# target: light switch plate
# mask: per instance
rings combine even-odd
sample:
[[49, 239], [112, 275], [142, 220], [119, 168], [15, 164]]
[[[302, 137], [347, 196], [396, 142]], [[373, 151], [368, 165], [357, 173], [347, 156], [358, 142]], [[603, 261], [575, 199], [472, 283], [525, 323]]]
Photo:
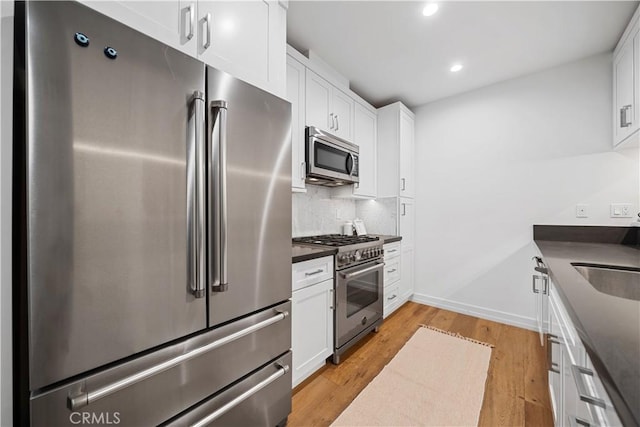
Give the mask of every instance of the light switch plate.
[[580, 204], [576, 205], [576, 218], [588, 218], [588, 205], [584, 204]]
[[610, 206], [610, 217], [615, 218], [632, 218], [633, 216], [632, 208], [632, 204], [628, 203], [612, 203]]

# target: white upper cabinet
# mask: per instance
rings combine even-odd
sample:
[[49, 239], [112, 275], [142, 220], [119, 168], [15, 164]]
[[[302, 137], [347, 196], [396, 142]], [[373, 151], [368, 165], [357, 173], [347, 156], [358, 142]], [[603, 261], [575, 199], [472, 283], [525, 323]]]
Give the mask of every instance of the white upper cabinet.
[[322, 68], [318, 71], [313, 62], [290, 47], [287, 57], [287, 98], [292, 104], [292, 191], [305, 191], [305, 130], [305, 126], [314, 126], [355, 144], [359, 147], [359, 184], [334, 188], [333, 197], [362, 198], [375, 198], [377, 193], [377, 110], [347, 88], [343, 90], [338, 88], [349, 83], [341, 82], [330, 75], [322, 74]]
[[305, 189], [305, 177], [306, 173], [305, 154], [305, 67], [300, 62], [287, 55], [287, 99], [291, 104], [292, 111], [291, 130], [292, 154], [292, 191], [301, 191]]
[[335, 125], [333, 129], [333, 134], [349, 141], [353, 141], [353, 132], [352, 125], [355, 106], [355, 102], [350, 96], [335, 88], [334, 87], [331, 108], [335, 121]]
[[377, 172], [378, 180], [377, 197], [404, 197], [413, 198], [415, 193], [415, 181], [414, 154], [415, 150], [414, 133], [415, 116], [409, 109], [399, 102], [378, 109], [378, 131], [377, 138], [378, 153]]
[[640, 26], [638, 20], [639, 9], [638, 9], [615, 49], [613, 60], [613, 143], [614, 147], [629, 142], [637, 143], [640, 118], [639, 104], [640, 100]]
[[196, 23], [197, 13], [197, 2], [180, 0], [164, 1], [100, 1], [80, 0], [80, 2], [103, 14], [168, 45], [196, 57], [197, 51]]
[[415, 193], [414, 189], [415, 183], [414, 161], [415, 157], [414, 126], [414, 118], [412, 113], [411, 115], [406, 111], [400, 109], [399, 118], [399, 123], [400, 127], [399, 131], [400, 165], [400, 182], [399, 195], [402, 197], [414, 197]]
[[306, 125], [317, 127], [337, 136], [349, 141], [353, 140], [352, 124], [355, 105], [355, 101], [348, 95], [311, 70], [307, 68], [306, 77]]
[[284, 96], [286, 92], [286, 82], [284, 77], [286, 68], [286, 9], [277, 1], [253, 0], [249, 1], [213, 1], [199, 0], [197, 25], [198, 41], [198, 57], [206, 63], [274, 93]]
[[324, 130], [333, 130], [334, 124], [333, 115], [330, 116], [331, 101], [332, 95], [332, 85], [324, 79], [319, 76], [315, 73], [307, 69], [306, 74], [306, 126], [314, 126]]
[[83, 3], [104, 14], [164, 43], [221, 70], [277, 95], [284, 97], [286, 93], [286, 2], [257, 0], [239, 1], [176, 0], [166, 1], [82, 1]]
[[377, 191], [376, 163], [377, 159], [376, 155], [377, 151], [376, 143], [377, 125], [377, 117], [375, 112], [364, 106], [356, 102], [354, 116], [354, 143], [359, 146], [359, 183], [353, 186], [353, 195], [362, 197], [375, 198]]

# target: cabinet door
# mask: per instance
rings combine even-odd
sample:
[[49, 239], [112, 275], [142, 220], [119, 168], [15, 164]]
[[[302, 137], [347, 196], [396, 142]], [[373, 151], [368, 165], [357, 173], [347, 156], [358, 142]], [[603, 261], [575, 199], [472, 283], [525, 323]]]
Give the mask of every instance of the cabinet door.
[[305, 164], [305, 67], [299, 62], [288, 56], [287, 59], [287, 99], [291, 104], [292, 111], [291, 130], [292, 152], [292, 189], [305, 189], [305, 177], [306, 173]]
[[414, 122], [413, 118], [404, 111], [400, 111], [399, 125], [400, 129], [400, 142], [399, 146], [400, 152], [400, 184], [399, 195], [402, 197], [409, 197], [413, 198], [415, 194], [414, 184]]
[[357, 103], [356, 102], [354, 114], [354, 143], [359, 146], [359, 183], [355, 185], [353, 191], [354, 195], [369, 197], [376, 197], [377, 178], [376, 171], [377, 121], [375, 113]]
[[402, 247], [405, 249], [414, 248], [415, 219], [414, 203], [413, 199], [401, 197], [399, 200], [399, 233], [402, 237]]
[[332, 114], [330, 117], [330, 112], [332, 96], [332, 85], [312, 71], [308, 69], [306, 71], [306, 91], [305, 95], [306, 109], [306, 114], [305, 118], [307, 126], [314, 126], [334, 134], [335, 120]]
[[335, 88], [333, 88], [332, 95], [331, 109], [330, 114], [334, 114], [335, 124], [332, 132], [337, 136], [349, 141], [353, 141], [353, 125], [352, 127], [355, 104], [354, 100], [350, 96]]
[[197, 53], [196, 20], [197, 22], [196, 0], [189, 1], [179, 0], [155, 1], [101, 1], [81, 0], [82, 3], [101, 13], [174, 48], [195, 57]]
[[293, 364], [293, 387], [297, 385], [325, 364], [325, 359], [333, 353], [333, 279], [292, 292], [292, 342]]
[[414, 252], [413, 248], [405, 248], [403, 243], [403, 249], [401, 257], [401, 269], [400, 290], [401, 300], [406, 300], [411, 297], [414, 291]]
[[270, 6], [269, 2], [261, 0], [237, 1], [218, 1], [198, 0], [198, 56], [203, 62], [253, 84], [265, 87], [269, 79], [269, 20]]
[[534, 274], [532, 279], [533, 283], [535, 302], [535, 308], [537, 328], [539, 333], [541, 347], [544, 346], [545, 337], [548, 330], [548, 316], [549, 296], [548, 298], [549, 290], [549, 279], [548, 275], [540, 274]]
[[547, 350], [550, 354], [548, 377], [550, 396], [552, 405], [554, 420], [554, 425], [558, 426], [561, 425], [562, 411], [562, 379], [561, 374], [563, 367], [563, 357], [559, 315], [555, 309], [553, 302], [550, 305], [550, 336], [547, 345], [550, 346]]
[[636, 78], [634, 74], [635, 63], [634, 54], [634, 42], [637, 46], [638, 40], [637, 34], [636, 37], [627, 41], [614, 60], [614, 115], [613, 119], [614, 123], [614, 144], [618, 144], [632, 134], [638, 128], [637, 119], [635, 93]]
[[400, 282], [391, 285], [384, 288], [383, 295], [384, 295], [383, 314], [383, 318], [387, 317], [394, 311], [399, 307], [401, 299]]

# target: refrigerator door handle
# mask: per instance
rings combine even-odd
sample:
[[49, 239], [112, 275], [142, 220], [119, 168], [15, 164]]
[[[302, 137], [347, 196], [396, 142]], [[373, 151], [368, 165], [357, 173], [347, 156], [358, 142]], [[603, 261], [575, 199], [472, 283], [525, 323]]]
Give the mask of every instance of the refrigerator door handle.
[[67, 396], [67, 406], [70, 411], [75, 411], [92, 403], [100, 399], [115, 393], [137, 383], [181, 364], [257, 331], [285, 319], [289, 316], [289, 311], [276, 311], [276, 315], [246, 328], [223, 337], [208, 344], [136, 373], [97, 389], [93, 391], [88, 391], [84, 390], [80, 393]]
[[203, 427], [209, 424], [258, 392], [289, 372], [290, 368], [289, 365], [284, 365], [279, 363], [275, 363], [278, 370], [267, 378], [244, 392], [205, 417], [191, 425], [191, 427]]
[[[218, 185], [211, 185], [214, 189], [214, 209], [210, 213], [217, 212], [218, 217], [213, 219], [214, 236], [210, 240], [214, 246], [213, 251], [210, 251], [210, 262], [215, 275], [211, 287], [212, 292], [223, 292], [228, 290], [227, 265], [228, 244], [227, 227], [227, 170], [226, 166], [227, 140], [226, 130], [227, 118], [227, 102], [223, 100], [211, 101], [212, 118], [211, 151], [213, 157], [211, 161]], [[214, 156], [217, 151], [218, 155]]]
[[188, 249], [189, 286], [191, 293], [197, 298], [202, 298], [206, 295], [205, 282], [205, 259], [206, 249], [205, 226], [205, 144], [204, 140], [205, 128], [205, 109], [204, 93], [200, 91], [195, 91], [192, 96], [193, 108], [193, 137], [189, 140], [187, 167], [187, 209]]

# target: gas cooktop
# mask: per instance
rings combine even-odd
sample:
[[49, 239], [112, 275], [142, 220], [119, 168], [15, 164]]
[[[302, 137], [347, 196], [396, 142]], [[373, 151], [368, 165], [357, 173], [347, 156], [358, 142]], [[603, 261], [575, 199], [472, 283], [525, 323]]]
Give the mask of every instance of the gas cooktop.
[[293, 242], [299, 244], [309, 244], [316, 245], [337, 247], [361, 244], [380, 241], [379, 237], [365, 236], [349, 236], [337, 234], [324, 235], [293, 238]]
[[341, 269], [359, 263], [380, 258], [383, 253], [383, 245], [384, 241], [378, 237], [366, 236], [348, 236], [336, 234], [292, 238], [294, 244], [309, 246], [337, 248], [338, 255], [336, 255], [336, 269]]

